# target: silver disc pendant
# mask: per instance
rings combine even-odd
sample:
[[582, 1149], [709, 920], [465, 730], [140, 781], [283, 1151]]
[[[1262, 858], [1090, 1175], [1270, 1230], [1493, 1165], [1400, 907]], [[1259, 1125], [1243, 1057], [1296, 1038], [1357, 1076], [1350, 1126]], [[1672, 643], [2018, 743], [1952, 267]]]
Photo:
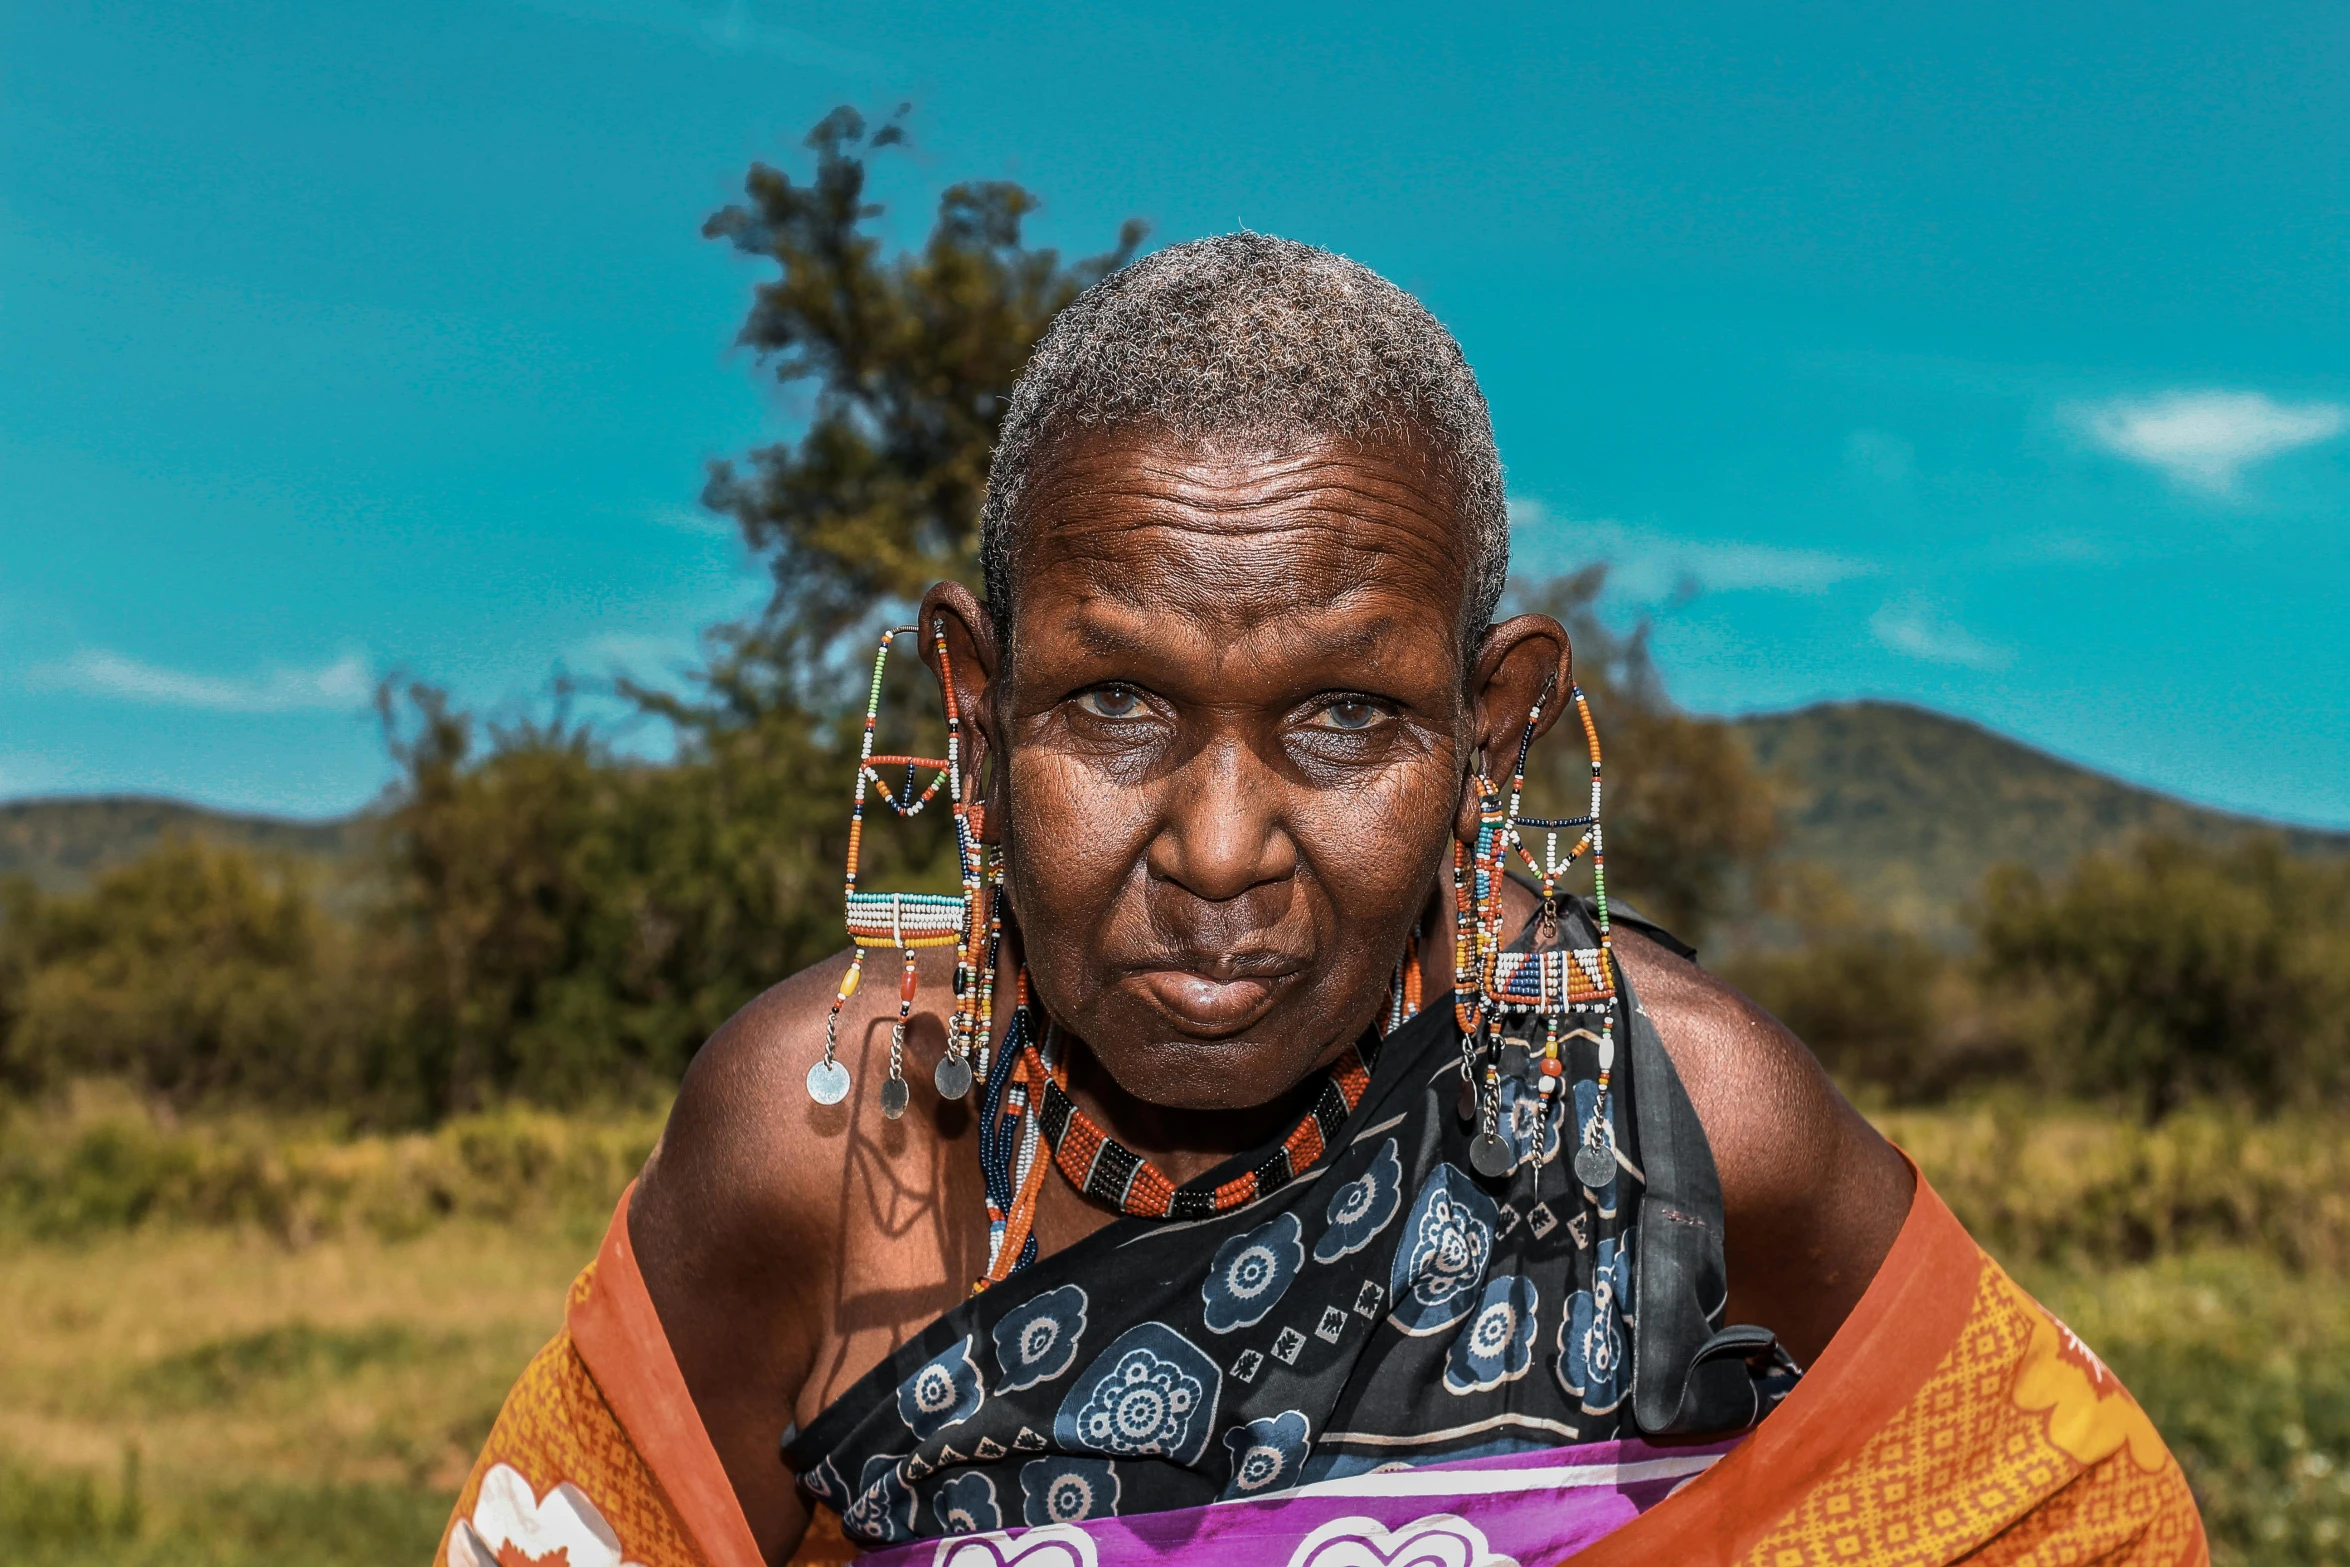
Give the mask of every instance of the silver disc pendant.
[[1516, 1166], [1508, 1145], [1497, 1133], [1487, 1131], [1479, 1134], [1472, 1142], [1470, 1149], [1470, 1161], [1476, 1173], [1488, 1179], [1498, 1179], [1511, 1174]]
[[1576, 1177], [1584, 1186], [1597, 1189], [1604, 1186], [1615, 1176], [1617, 1165], [1611, 1149], [1602, 1145], [1586, 1143], [1577, 1148], [1572, 1163]]
[[910, 1096], [908, 1085], [901, 1076], [886, 1079], [880, 1091], [880, 1104], [885, 1117], [894, 1120], [902, 1117], [908, 1107]]
[[1460, 1120], [1473, 1125], [1478, 1120], [1478, 1105], [1476, 1088], [1472, 1081], [1463, 1078], [1455, 1107]]
[[821, 1105], [836, 1105], [845, 1098], [851, 1086], [850, 1073], [846, 1067], [835, 1059], [822, 1059], [811, 1067], [806, 1078], [807, 1091], [812, 1100]]
[[955, 1100], [963, 1098], [973, 1086], [973, 1070], [965, 1060], [950, 1055], [942, 1058], [934, 1071], [934, 1083], [938, 1092], [944, 1099]]

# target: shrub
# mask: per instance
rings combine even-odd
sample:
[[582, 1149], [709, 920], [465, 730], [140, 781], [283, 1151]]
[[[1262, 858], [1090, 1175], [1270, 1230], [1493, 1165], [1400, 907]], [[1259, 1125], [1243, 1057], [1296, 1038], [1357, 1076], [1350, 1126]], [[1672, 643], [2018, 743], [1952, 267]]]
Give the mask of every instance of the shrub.
[[2012, 1074], [2018, 1063], [1983, 1036], [1963, 966], [1931, 942], [1903, 932], [1832, 926], [1791, 950], [1742, 955], [1728, 970], [1728, 977], [1795, 1032], [1848, 1093], [1899, 1103], [1931, 1102], [1963, 1085]]
[[300, 867], [292, 862], [176, 838], [140, 860], [106, 872], [85, 895], [45, 896], [21, 881], [0, 892], [0, 1073], [20, 1087], [36, 1088], [76, 1074], [119, 1074], [176, 1103], [226, 1095], [264, 1103], [326, 1102], [353, 1092], [366, 1072], [362, 964], [350, 929], [321, 910]]
[[20, 1108], [0, 1124], [0, 1229], [44, 1239], [69, 1239], [150, 1223], [255, 1226], [292, 1245], [349, 1227], [397, 1238], [453, 1216], [508, 1221], [601, 1213], [648, 1158], [666, 1111], [658, 1105], [570, 1117], [518, 1106], [451, 1118], [431, 1132], [353, 1134], [329, 1119], [290, 1120], [247, 1113], [165, 1118], [118, 1086], [84, 1084], [45, 1105]]
[[1982, 983], [2006, 1001], [2011, 1030], [2054, 1086], [2095, 1097], [2130, 1100], [2152, 1119], [2201, 1094], [2240, 1099], [2265, 1109], [2341, 1090], [2350, 1046], [2350, 867], [2293, 859], [2273, 837], [2218, 849], [2153, 837], [2124, 855], [2088, 854], [2053, 885], [2026, 867], [1994, 867], [1976, 917]]
[[2001, 1258], [2104, 1265], [2220, 1246], [2252, 1247], [2298, 1269], [2350, 1270], [2350, 1129], [2339, 1112], [2259, 1118], [2246, 1107], [2214, 1104], [2187, 1108], [2152, 1126], [2081, 1106], [2040, 1104], [2014, 1094], [1951, 1109], [1879, 1112], [1876, 1124], [1911, 1155], [1971, 1232]]

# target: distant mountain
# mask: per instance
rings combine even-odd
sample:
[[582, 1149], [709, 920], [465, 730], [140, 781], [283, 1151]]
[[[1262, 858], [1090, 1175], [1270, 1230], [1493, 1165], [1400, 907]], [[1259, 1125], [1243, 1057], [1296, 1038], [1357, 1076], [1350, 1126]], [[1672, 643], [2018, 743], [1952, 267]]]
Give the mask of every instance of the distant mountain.
[[1952, 937], [1989, 864], [2012, 859], [2057, 872], [2083, 851], [2114, 848], [2147, 831], [2213, 839], [2274, 830], [2299, 852], [2350, 854], [2350, 833], [2293, 828], [2193, 805], [2056, 758], [1962, 719], [1900, 704], [1856, 700], [1734, 720], [1759, 763], [1778, 774], [1788, 793], [1785, 822], [1788, 854], [1834, 870], [1866, 908], [1932, 937]]
[[342, 859], [354, 850], [363, 825], [358, 817], [315, 822], [216, 811], [167, 799], [133, 796], [91, 796], [0, 802], [0, 876], [26, 874], [47, 891], [76, 890], [105, 868], [135, 859], [172, 834], [184, 834], [253, 849], [332, 860]]

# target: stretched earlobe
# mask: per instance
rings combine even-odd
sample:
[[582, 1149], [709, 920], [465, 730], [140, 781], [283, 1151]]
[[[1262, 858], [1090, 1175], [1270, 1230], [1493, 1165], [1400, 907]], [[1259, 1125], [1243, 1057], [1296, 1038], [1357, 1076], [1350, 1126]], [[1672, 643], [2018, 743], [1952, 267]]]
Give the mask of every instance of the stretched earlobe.
[[1002, 839], [1000, 812], [995, 809], [994, 788], [998, 778], [991, 774], [987, 764], [991, 753], [985, 730], [973, 725], [965, 789], [966, 798], [972, 802], [967, 811], [975, 840], [992, 848], [1001, 846]]
[[1478, 787], [1479, 781], [1485, 774], [1485, 746], [1479, 745], [1474, 750], [1470, 767], [1461, 778], [1453, 832], [1456, 840], [1464, 846], [1473, 846], [1477, 836], [1481, 812], [1481, 803]]
[[[950, 669], [956, 688], [953, 699], [966, 721], [966, 744], [973, 749], [993, 743], [991, 702], [987, 699], [1001, 668], [999, 640], [991, 613], [969, 589], [961, 583], [946, 581], [934, 584], [924, 596], [919, 611], [919, 623], [924, 629], [923, 657], [935, 676], [946, 680]], [[932, 628], [943, 630], [943, 641], [931, 638]]]

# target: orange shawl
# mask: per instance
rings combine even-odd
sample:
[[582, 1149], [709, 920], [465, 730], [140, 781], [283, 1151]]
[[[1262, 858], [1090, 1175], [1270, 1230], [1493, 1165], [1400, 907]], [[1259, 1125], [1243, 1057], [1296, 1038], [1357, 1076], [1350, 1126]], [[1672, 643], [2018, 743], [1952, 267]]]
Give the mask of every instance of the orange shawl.
[[[1922, 1178], [1902, 1232], [1852, 1316], [1783, 1404], [1736, 1450], [1668, 1499], [1577, 1554], [1576, 1567], [1679, 1567], [1683, 1564], [1820, 1567], [1830, 1564], [2205, 1564], [2209, 1553], [2186, 1480], [2148, 1419], [2099, 1359], [1980, 1250]], [[629, 1245], [624, 1195], [597, 1257], [572, 1285], [563, 1328], [522, 1373], [459, 1497], [434, 1567], [761, 1567], [760, 1554], [671, 1354]], [[826, 1512], [795, 1561], [845, 1561], [850, 1552]]]

